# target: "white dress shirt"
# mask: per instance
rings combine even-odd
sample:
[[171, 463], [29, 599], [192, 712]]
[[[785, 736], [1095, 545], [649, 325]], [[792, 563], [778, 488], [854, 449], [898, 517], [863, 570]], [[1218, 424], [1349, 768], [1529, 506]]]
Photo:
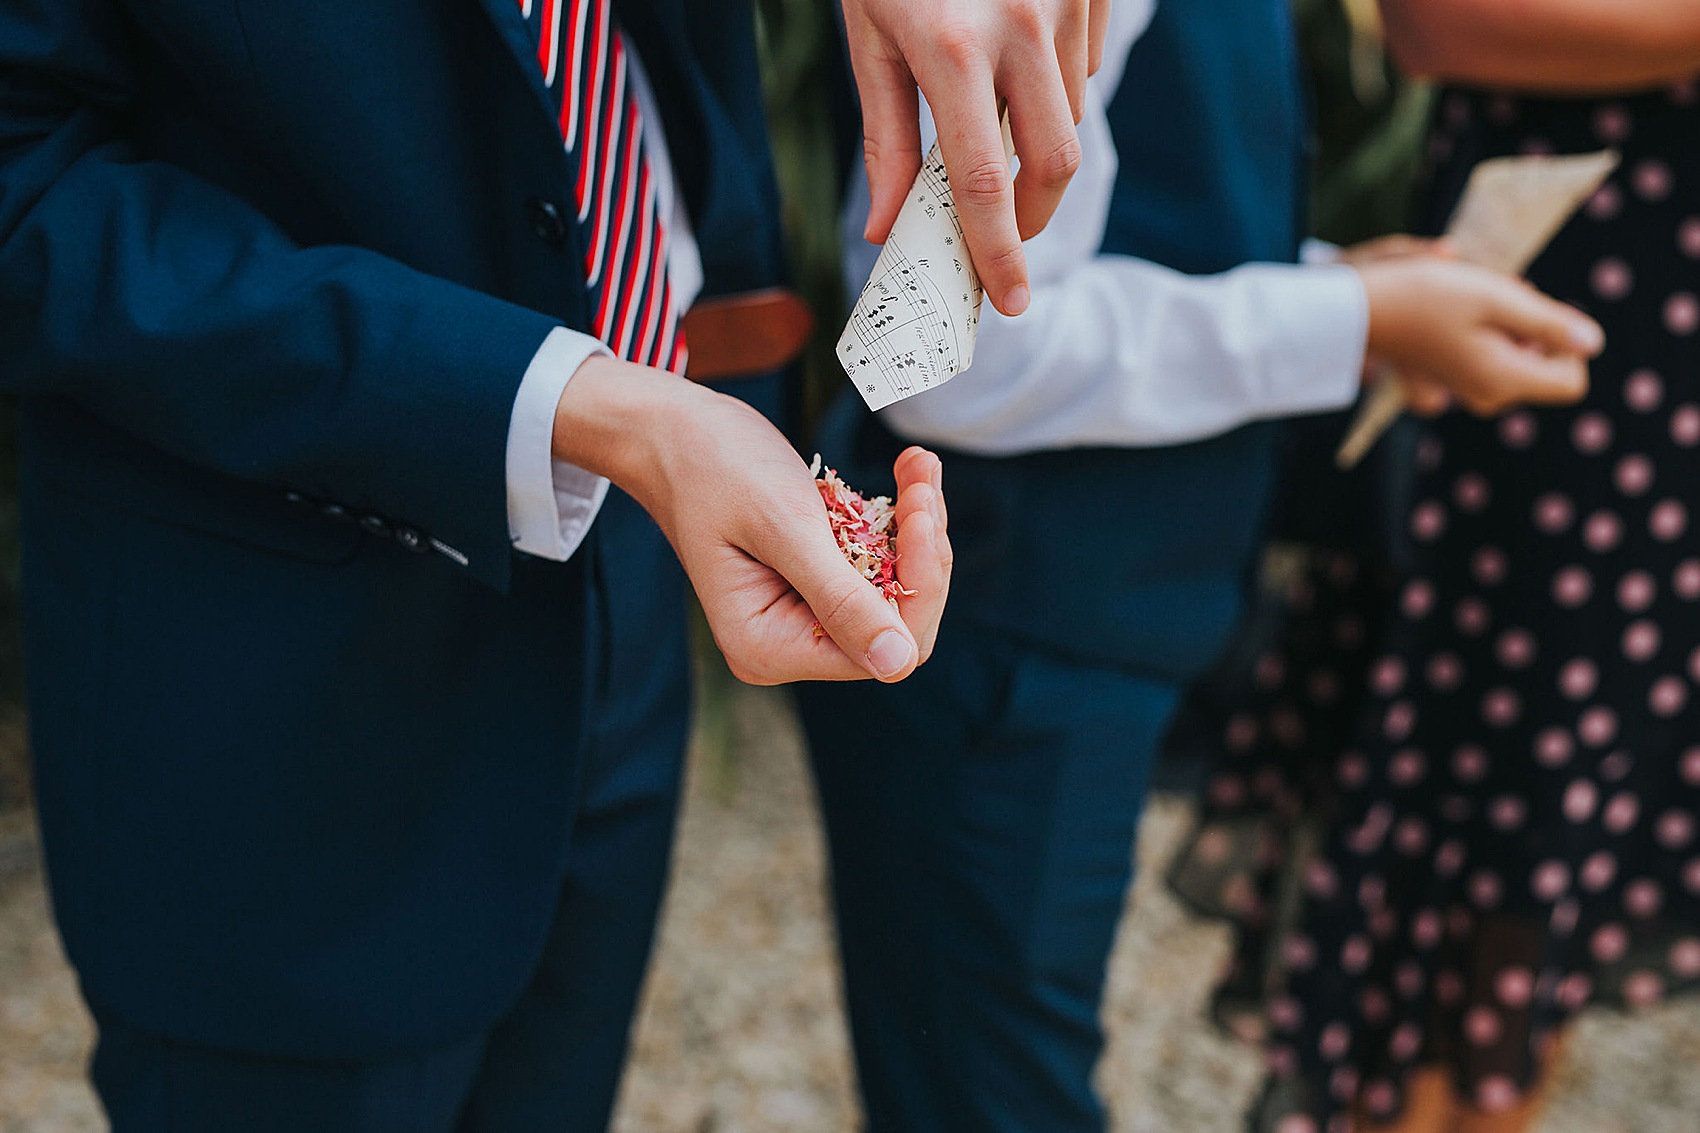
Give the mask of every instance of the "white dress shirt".
[[[582, 543], [606, 496], [610, 482], [579, 467], [552, 458], [555, 409], [571, 377], [589, 357], [612, 352], [595, 336], [559, 327], [547, 336], [525, 372], [515, 398], [506, 448], [507, 505], [510, 535], [516, 549], [542, 558], [565, 561]], [[702, 288], [703, 276], [700, 255], [684, 202], [678, 192], [658, 108], [637, 54], [627, 43], [629, 85], [643, 118], [642, 143], [657, 190], [657, 204], [668, 234], [667, 269], [678, 311], [686, 311]]]
[[[909, 439], [991, 456], [1087, 446], [1154, 447], [1202, 439], [1255, 420], [1344, 407], [1357, 395], [1367, 336], [1368, 302], [1356, 271], [1336, 264], [1252, 264], [1215, 276], [1192, 276], [1129, 256], [1100, 254], [1119, 159], [1105, 112], [1119, 85], [1127, 54], [1150, 21], [1152, 0], [1118, 0], [1112, 7], [1103, 68], [1088, 83], [1080, 132], [1082, 162], [1049, 226], [1026, 244], [1033, 302], [1023, 315], [1011, 319], [984, 305], [973, 366], [950, 382], [881, 410], [884, 422]], [[879, 251], [859, 238], [868, 210], [866, 185], [857, 177], [846, 212], [847, 283], [859, 294]], [[925, 145], [936, 132], [923, 106]]]

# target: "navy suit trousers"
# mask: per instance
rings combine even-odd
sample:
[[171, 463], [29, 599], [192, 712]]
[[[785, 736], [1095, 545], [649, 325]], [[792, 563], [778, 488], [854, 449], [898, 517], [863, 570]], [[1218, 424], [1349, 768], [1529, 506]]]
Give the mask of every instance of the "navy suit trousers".
[[1098, 1013], [1107, 960], [1131, 877], [1133, 843], [1155, 749], [1177, 702], [1174, 684], [1138, 671], [1076, 661], [948, 614], [932, 660], [901, 684], [810, 685], [799, 690], [829, 837], [834, 896], [852, 1034], [870, 1133], [1101, 1133], [1104, 1116], [1089, 1081], [1102, 1044]]

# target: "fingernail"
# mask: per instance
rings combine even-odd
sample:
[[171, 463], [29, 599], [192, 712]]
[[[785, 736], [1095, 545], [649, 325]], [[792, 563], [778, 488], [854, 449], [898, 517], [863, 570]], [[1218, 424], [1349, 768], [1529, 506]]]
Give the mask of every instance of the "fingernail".
[[1022, 314], [1030, 304], [1031, 297], [1029, 287], [1024, 284], [1016, 286], [1006, 293], [1005, 300], [1005, 313], [1011, 316], [1016, 316]]
[[1591, 320], [1575, 320], [1570, 324], [1569, 335], [1572, 345], [1580, 352], [1589, 356], [1597, 355], [1603, 348], [1605, 344], [1604, 332], [1600, 326]]
[[867, 654], [867, 660], [873, 672], [879, 677], [888, 677], [900, 672], [909, 665], [913, 656], [913, 646], [904, 635], [895, 630], [887, 630], [877, 637]]

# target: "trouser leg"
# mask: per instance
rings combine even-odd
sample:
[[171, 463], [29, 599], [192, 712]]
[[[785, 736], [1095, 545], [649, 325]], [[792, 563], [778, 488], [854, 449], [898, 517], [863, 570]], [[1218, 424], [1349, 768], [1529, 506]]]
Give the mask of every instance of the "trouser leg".
[[342, 1062], [270, 1057], [205, 1047], [142, 1031], [97, 1007], [93, 1010], [100, 1033], [89, 1073], [115, 1133], [302, 1133], [451, 1133], [467, 1091], [483, 1056], [482, 1035], [437, 1051], [368, 1062]]
[[855, 1049], [871, 1133], [1097, 1133], [1104, 1116], [1089, 1082], [1102, 1045], [1098, 1016], [1106, 965], [1131, 875], [1132, 845], [1153, 753], [1175, 704], [1173, 686], [1128, 672], [1072, 662], [958, 625], [942, 636], [935, 658], [902, 685], [810, 686], [802, 698], [830, 840], [835, 902]]
[[467, 1110], [466, 1133], [598, 1133], [608, 1126], [624, 1060], [630, 1027], [653, 940], [676, 819], [689, 714], [689, 671], [682, 572], [658, 531], [629, 498], [614, 490], [599, 517], [598, 582], [604, 648], [560, 906], [538, 969], [517, 1006], [496, 1028]]

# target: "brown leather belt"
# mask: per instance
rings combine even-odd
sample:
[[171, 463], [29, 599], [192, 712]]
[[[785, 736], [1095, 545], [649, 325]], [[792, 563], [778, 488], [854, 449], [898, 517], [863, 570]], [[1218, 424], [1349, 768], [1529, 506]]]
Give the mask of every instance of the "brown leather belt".
[[701, 299], [690, 308], [683, 320], [689, 355], [687, 377], [701, 382], [755, 375], [784, 366], [798, 357], [812, 336], [815, 320], [808, 306], [796, 293], [783, 287]]

